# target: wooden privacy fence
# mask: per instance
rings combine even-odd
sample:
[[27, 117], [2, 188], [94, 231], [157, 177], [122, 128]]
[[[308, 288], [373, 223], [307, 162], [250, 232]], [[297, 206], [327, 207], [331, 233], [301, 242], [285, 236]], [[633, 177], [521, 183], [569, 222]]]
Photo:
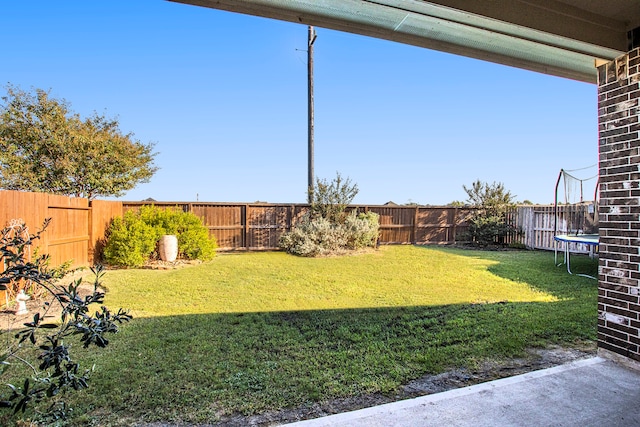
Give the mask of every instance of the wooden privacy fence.
[[[521, 228], [524, 234], [523, 243], [530, 249], [554, 250], [554, 238], [557, 226], [558, 234], [573, 233], [579, 232], [589, 234], [598, 232], [597, 223], [597, 212], [594, 204], [585, 203], [566, 207], [560, 205], [556, 216], [554, 205], [542, 205], [522, 206], [518, 207], [516, 224]], [[570, 250], [577, 253], [591, 253], [588, 245], [571, 243]], [[564, 249], [564, 243], [559, 243], [558, 249]]]
[[36, 244], [43, 252], [50, 255], [52, 265], [59, 265], [67, 260], [74, 259], [76, 265], [88, 265], [89, 231], [89, 209], [88, 200], [84, 199], [36, 193], [12, 191], [1, 191], [0, 196], [0, 219], [3, 227], [12, 220], [21, 220], [28, 226], [30, 235], [41, 229], [45, 218], [53, 218], [47, 230]]
[[[75, 266], [88, 265], [99, 261], [106, 228], [114, 217], [124, 215], [125, 211], [138, 209], [150, 202], [127, 202], [80, 199], [39, 193], [11, 191], [0, 191], [0, 225], [5, 226], [11, 219], [22, 219], [34, 233], [42, 224], [45, 218], [52, 217], [51, 224], [38, 245], [44, 253], [50, 254], [52, 267], [72, 259]], [[197, 215], [216, 238], [222, 250], [276, 249], [281, 235], [290, 229], [309, 207], [305, 204], [226, 203], [180, 202], [151, 202], [156, 206], [163, 208], [177, 208]], [[468, 228], [468, 220], [473, 209], [461, 207], [394, 206], [354, 205], [348, 209], [356, 209], [360, 212], [376, 212], [380, 218], [380, 244], [454, 244], [457, 236]], [[528, 247], [539, 249], [553, 249], [554, 214], [553, 206], [521, 206], [508, 214], [509, 221], [520, 226], [525, 236], [509, 235], [506, 242], [521, 241]], [[589, 206], [586, 213], [581, 215], [589, 220]], [[560, 220], [564, 221], [567, 217], [562, 215]]]
[[[122, 215], [122, 204], [118, 202], [93, 201], [90, 206], [88, 199], [66, 197], [41, 193], [10, 191], [0, 191], [0, 226], [4, 227], [13, 223], [23, 222], [27, 225], [29, 234], [34, 234], [41, 229], [46, 218], [52, 218], [46, 230], [35, 243], [34, 247], [28, 248], [27, 257], [30, 261], [37, 250], [50, 256], [50, 267], [56, 267], [68, 261], [72, 261], [72, 267], [88, 266], [98, 261], [99, 251], [99, 244], [104, 238], [104, 233], [113, 215]], [[0, 290], [0, 305], [5, 301], [5, 292]], [[4, 269], [4, 261], [0, 265], [0, 272]]]
[[[280, 236], [289, 230], [308, 209], [307, 204], [249, 204], [162, 202], [152, 202], [156, 206], [162, 208], [176, 208], [192, 213], [201, 218], [211, 235], [216, 237], [220, 249], [225, 250], [248, 249], [252, 250], [277, 249]], [[467, 229], [467, 220], [472, 209], [468, 208], [442, 207], [426, 207], [353, 205], [348, 208], [363, 212], [376, 212], [380, 217], [380, 244], [455, 244], [456, 235]], [[123, 211], [136, 210], [150, 202], [123, 202]]]
[[[52, 268], [72, 259], [74, 266], [87, 266], [99, 261], [106, 229], [114, 217], [124, 215], [125, 211], [138, 209], [150, 202], [129, 202], [94, 200], [90, 202], [86, 199], [39, 193], [0, 190], [0, 226], [4, 227], [12, 220], [24, 220], [32, 234], [39, 230], [47, 217], [53, 219], [37, 245], [40, 251], [50, 255]], [[301, 204], [153, 202], [153, 205], [164, 208], [176, 208], [196, 214], [216, 238], [221, 250], [277, 249], [280, 236], [290, 229], [309, 207], [305, 204]], [[467, 228], [467, 220], [471, 210], [467, 208], [439, 207], [375, 206], [356, 205], [348, 207], [363, 212], [376, 212], [380, 217], [380, 244], [450, 244], [455, 242], [456, 235]]]
[[[4, 227], [14, 220], [20, 220], [28, 226], [30, 235], [40, 230], [46, 218], [52, 218], [49, 226], [36, 243], [38, 250], [50, 255], [50, 266], [54, 267], [71, 260], [74, 267], [91, 265], [99, 259], [100, 245], [104, 238], [105, 230], [114, 216], [122, 215], [122, 202], [93, 200], [90, 204], [89, 199], [67, 197], [42, 193], [11, 191], [0, 191], [0, 226]], [[32, 252], [36, 249], [31, 247]]]

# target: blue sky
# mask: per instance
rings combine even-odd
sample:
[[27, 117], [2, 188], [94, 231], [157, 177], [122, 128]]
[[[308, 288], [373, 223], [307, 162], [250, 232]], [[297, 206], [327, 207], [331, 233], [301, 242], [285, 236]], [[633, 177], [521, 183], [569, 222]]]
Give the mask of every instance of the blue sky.
[[[121, 199], [138, 201], [148, 197], [165, 201], [252, 202], [257, 201], [303, 203], [306, 199], [307, 173], [307, 26], [157, 0], [23, 0], [3, 2], [0, 18], [0, 38], [4, 40], [0, 70], [0, 94], [4, 95], [7, 82], [25, 89], [42, 88], [71, 103], [72, 110], [86, 117], [94, 111], [119, 119], [121, 130], [141, 141], [156, 143], [158, 171], [149, 184], [141, 184]], [[319, 28], [315, 51], [315, 174], [330, 181], [337, 172], [357, 183], [360, 190], [354, 202], [363, 204], [408, 203], [439, 205], [467, 198], [462, 187], [476, 180], [502, 182], [519, 200], [553, 203], [555, 182], [560, 169], [575, 169], [597, 163], [597, 86], [386, 41]]]

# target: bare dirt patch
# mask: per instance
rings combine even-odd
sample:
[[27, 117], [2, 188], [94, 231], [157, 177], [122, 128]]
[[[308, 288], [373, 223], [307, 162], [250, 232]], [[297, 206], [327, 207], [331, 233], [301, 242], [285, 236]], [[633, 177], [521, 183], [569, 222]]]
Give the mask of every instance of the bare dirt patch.
[[[26, 303], [28, 313], [19, 315], [16, 312], [18, 307], [16, 301], [5, 304], [5, 301], [0, 301], [4, 306], [0, 311], [0, 330], [4, 331], [24, 328], [24, 323], [33, 321], [33, 316], [38, 312], [42, 317], [44, 314], [45, 323], [53, 323], [60, 320], [61, 308], [60, 304], [53, 297], [45, 295], [36, 299], [29, 299]], [[93, 293], [93, 283], [94, 277], [90, 270], [81, 270], [73, 273], [58, 281], [57, 285], [66, 287], [79, 278], [84, 278], [78, 289], [79, 296], [83, 298]], [[45, 308], [45, 302], [49, 302], [49, 306]]]
[[188, 260], [178, 259], [174, 261], [150, 260], [141, 268], [145, 269], [162, 270], [171, 270], [197, 265], [203, 262], [200, 260]]

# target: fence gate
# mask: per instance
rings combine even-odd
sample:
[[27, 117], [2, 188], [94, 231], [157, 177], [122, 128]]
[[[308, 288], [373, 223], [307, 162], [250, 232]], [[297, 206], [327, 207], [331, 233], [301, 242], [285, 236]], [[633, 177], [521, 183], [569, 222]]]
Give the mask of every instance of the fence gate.
[[50, 256], [50, 262], [51, 266], [57, 266], [68, 261], [72, 261], [72, 266], [76, 267], [90, 265], [89, 256], [89, 240], [90, 208], [86, 207], [75, 207], [50, 205], [47, 209], [47, 217], [51, 217], [51, 222], [44, 236], [46, 240], [48, 253]]

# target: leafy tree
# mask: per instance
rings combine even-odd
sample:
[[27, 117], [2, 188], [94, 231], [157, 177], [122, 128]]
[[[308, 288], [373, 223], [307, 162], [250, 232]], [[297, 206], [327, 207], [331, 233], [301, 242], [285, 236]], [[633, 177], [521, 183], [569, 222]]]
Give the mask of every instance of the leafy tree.
[[68, 101], [52, 98], [49, 92], [37, 88], [33, 94], [9, 85], [0, 108], [0, 189], [47, 192], [91, 199], [101, 196], [120, 196], [140, 183], [148, 182], [157, 170], [154, 164], [153, 144], [144, 144], [134, 139], [133, 134], [123, 134], [119, 129], [119, 122], [96, 113], [84, 120], [77, 114], [72, 113]]
[[469, 189], [463, 185], [463, 187], [468, 196], [467, 203], [477, 208], [487, 215], [499, 215], [506, 212], [507, 208], [512, 207], [515, 203], [515, 196], [505, 189], [504, 184], [494, 182], [490, 184], [476, 180]]
[[343, 179], [340, 173], [336, 173], [336, 178], [330, 182], [328, 180], [317, 178], [315, 188], [309, 190], [309, 197], [312, 217], [320, 217], [326, 219], [332, 223], [344, 223], [346, 207], [353, 201], [359, 190], [356, 184], [351, 182], [349, 178]]
[[[19, 364], [26, 366], [30, 374], [15, 384], [8, 383], [6, 391], [0, 390], [0, 408], [12, 410], [14, 414], [25, 411], [30, 407], [38, 407], [37, 403], [46, 402], [52, 404], [43, 412], [36, 412], [36, 417], [49, 418], [65, 418], [69, 409], [64, 399], [65, 392], [88, 388], [90, 369], [83, 370], [75, 359], [70, 342], [72, 336], [78, 336], [83, 347], [95, 346], [102, 349], [110, 343], [106, 335], [118, 332], [118, 324], [130, 320], [131, 316], [121, 309], [115, 314], [103, 306], [92, 314], [88, 311], [96, 304], [103, 304], [105, 294], [99, 290], [104, 271], [99, 265], [91, 270], [96, 274], [92, 292], [85, 296], [81, 296], [80, 289], [83, 280], [79, 279], [65, 286], [56, 283], [56, 279], [47, 268], [48, 256], [39, 254], [32, 262], [26, 259], [27, 248], [37, 240], [48, 225], [48, 219], [41, 230], [34, 234], [29, 234], [25, 225], [4, 228], [0, 235], [0, 256], [6, 268], [0, 274], [0, 290], [19, 283], [30, 282], [32, 286], [44, 289], [51, 300], [44, 303], [42, 310], [34, 314], [32, 320], [24, 324], [24, 329], [0, 332], [3, 347], [0, 351], [0, 378], [8, 380], [7, 375], [11, 374], [12, 365]], [[60, 321], [52, 323], [45, 320], [56, 305], [60, 310]], [[11, 380], [16, 379], [16, 375], [11, 376]]]
[[507, 223], [507, 211], [515, 205], [515, 196], [505, 189], [504, 184], [495, 182], [490, 184], [477, 180], [469, 188], [463, 185], [463, 187], [468, 196], [467, 203], [476, 208], [470, 219], [469, 228], [465, 238], [480, 246], [487, 246], [496, 243], [500, 244], [504, 243], [504, 239], [509, 232], [513, 230], [513, 226]]

